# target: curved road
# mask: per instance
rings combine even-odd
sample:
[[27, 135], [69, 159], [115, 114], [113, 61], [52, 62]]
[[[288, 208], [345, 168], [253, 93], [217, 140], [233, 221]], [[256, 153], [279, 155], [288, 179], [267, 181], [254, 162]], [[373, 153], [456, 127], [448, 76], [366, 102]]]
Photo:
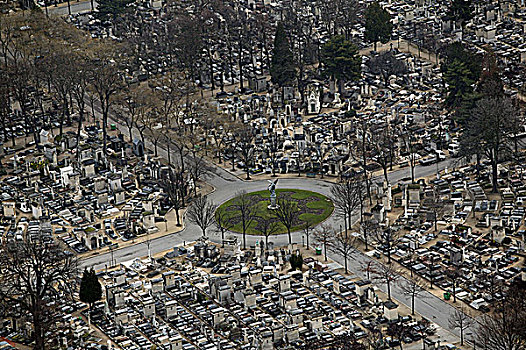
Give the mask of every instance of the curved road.
[[[252, 191], [266, 189], [268, 184], [266, 180], [244, 181], [222, 169], [216, 168], [215, 172], [205, 180], [216, 189], [208, 196], [215, 204], [220, 204], [234, 196], [240, 190]], [[448, 331], [449, 325], [448, 320], [455, 309], [447, 303], [426, 291], [415, 300], [415, 311]], [[154, 239], [149, 243], [152, 254], [164, 251], [178, 245], [195, 240], [201, 236], [201, 231], [197, 226], [185, 221], [185, 228], [179, 232]], [[331, 183], [322, 180], [308, 179], [304, 176], [295, 178], [279, 178], [279, 188], [295, 188], [315, 191], [329, 196]], [[147, 255], [147, 245], [141, 243], [114, 251], [114, 258], [116, 263]], [[348, 263], [350, 273], [362, 278], [366, 278], [363, 268], [372, 259], [356, 250], [351, 256]], [[86, 259], [82, 261], [82, 266], [91, 266], [97, 269], [103, 268], [110, 263], [110, 254], [106, 253]], [[390, 286], [392, 297], [407, 306], [411, 305], [410, 297], [404, 295], [399, 283]], [[434, 174], [436, 170], [436, 165], [425, 167], [417, 167], [415, 173], [417, 178]], [[390, 173], [390, 183], [395, 183], [409, 174], [409, 168]], [[289, 242], [286, 234], [271, 237], [271, 240], [275, 246], [286, 246]], [[453, 334], [442, 331], [442, 341], [456, 342], [459, 330], [450, 330]], [[247, 245], [255, 245], [256, 240], [262, 240], [261, 236], [247, 235]], [[293, 242], [302, 243], [302, 232], [296, 232], [292, 234]], [[337, 227], [336, 217], [333, 215], [327, 219], [327, 223]], [[216, 242], [221, 242], [218, 234], [209, 233], [210, 239]], [[335, 254], [330, 254], [332, 259], [343, 265], [343, 259]], [[439, 168], [443, 169], [451, 164], [447, 161], [439, 163]], [[386, 292], [385, 284], [377, 283], [377, 287], [384, 292]], [[405, 280], [402, 276], [398, 282]], [[237, 234], [241, 238], [241, 234]]]
[[[214, 172], [205, 180], [216, 189], [208, 197], [217, 205], [235, 196], [236, 192], [260, 190], [266, 189], [269, 183], [265, 180], [243, 181], [222, 168], [214, 167]], [[449, 331], [449, 319], [455, 310], [452, 306], [429, 292], [425, 291], [415, 301], [415, 311], [426, 318], [443, 328], [441, 341], [457, 342], [459, 333], [457, 328]], [[150, 247], [152, 254], [162, 252], [184, 243], [193, 241], [201, 236], [201, 232], [199, 228], [185, 220], [185, 228], [181, 231], [151, 240]], [[315, 191], [329, 196], [331, 183], [323, 180], [309, 179], [304, 176], [291, 178], [279, 178], [279, 188], [295, 188]], [[146, 244], [141, 243], [113, 251], [113, 256], [115, 263], [130, 260], [134, 258], [148, 256]], [[348, 272], [362, 278], [366, 278], [363, 268], [372, 259], [356, 250], [348, 260]], [[423, 167], [418, 165], [415, 169], [415, 178], [427, 177], [447, 167], [452, 168], [457, 162], [449, 159], [436, 164]], [[85, 259], [81, 262], [82, 266], [101, 269], [110, 264], [111, 254], [107, 253]], [[412, 304], [409, 296], [404, 295], [399, 282], [391, 285], [391, 294], [393, 298], [407, 306]], [[388, 175], [390, 183], [394, 185], [402, 179], [410, 177], [410, 168], [405, 168], [392, 172]], [[273, 236], [271, 240], [275, 246], [284, 246], [288, 244], [288, 237], [286, 233], [281, 235]], [[263, 237], [247, 235], [247, 244], [252, 245]], [[296, 232], [291, 234], [293, 242], [301, 243], [302, 232]], [[110, 115], [111, 119], [123, 133], [127, 135], [127, 129]], [[335, 227], [339, 227], [334, 214], [325, 221]], [[339, 255], [329, 254], [332, 259], [343, 265], [343, 260]], [[209, 237], [212, 241], [220, 242], [220, 236], [209, 233]], [[376, 287], [385, 293], [387, 287], [382, 283], [375, 283]], [[159, 156], [167, 158], [167, 151], [159, 146]], [[95, 106], [95, 113], [100, 114], [100, 106]], [[383, 176], [373, 179], [373, 181], [383, 181]], [[153, 149], [152, 144], [147, 141], [147, 147]], [[403, 283], [406, 278], [400, 277], [398, 281]], [[171, 159], [177, 159], [174, 153]], [[236, 234], [241, 238], [242, 234]]]

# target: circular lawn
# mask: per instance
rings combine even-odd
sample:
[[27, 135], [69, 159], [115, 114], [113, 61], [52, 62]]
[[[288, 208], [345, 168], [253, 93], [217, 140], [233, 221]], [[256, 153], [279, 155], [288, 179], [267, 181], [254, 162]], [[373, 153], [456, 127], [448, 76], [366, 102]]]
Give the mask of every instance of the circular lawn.
[[[291, 232], [301, 230], [308, 221], [312, 227], [323, 221], [331, 215], [334, 209], [334, 206], [331, 200], [325, 196], [315, 192], [305, 190], [291, 189], [277, 189], [276, 192], [278, 202], [281, 200], [290, 200], [294, 202], [299, 212], [298, 221], [291, 229]], [[256, 215], [245, 233], [256, 235], [262, 235], [261, 228], [262, 220], [269, 219], [276, 222], [278, 226], [274, 234], [280, 234], [287, 233], [287, 229], [279, 220], [275, 215], [273, 210], [267, 209], [270, 202], [270, 193], [267, 189], [261, 191], [246, 193], [255, 202], [256, 210]], [[224, 210], [226, 219], [229, 221], [229, 229], [235, 232], [242, 233], [242, 224], [239, 211], [236, 207], [237, 196], [227, 201], [220, 206], [217, 210]]]

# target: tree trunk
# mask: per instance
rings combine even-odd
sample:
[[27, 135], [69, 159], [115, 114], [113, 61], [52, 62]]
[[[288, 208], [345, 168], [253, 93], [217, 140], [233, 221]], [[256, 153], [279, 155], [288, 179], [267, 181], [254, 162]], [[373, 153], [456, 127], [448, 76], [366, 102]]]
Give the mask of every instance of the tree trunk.
[[292, 244], [292, 240], [291, 235], [290, 227], [287, 227], [288, 236], [289, 240], [289, 244]]
[[495, 154], [497, 153], [493, 154], [493, 159], [491, 160], [492, 170], [492, 191], [493, 193], [497, 193], [497, 187], [498, 173], [497, 154]]
[[174, 208], [176, 215], [176, 219], [177, 221], [176, 226], [180, 227], [181, 225], [179, 211], [177, 207], [175, 208]]
[[[45, 342], [43, 336], [42, 322], [40, 318], [40, 311], [34, 311], [33, 315], [33, 319], [34, 337], [35, 344], [33, 349], [36, 350], [45, 350]], [[38, 299], [35, 303], [39, 303]]]
[[246, 233], [244, 228], [243, 231], [243, 249], [246, 250]]
[[82, 125], [83, 117], [84, 113], [82, 107], [79, 111], [79, 118], [77, 132], [76, 138], [77, 142], [76, 149], [76, 153], [77, 162], [80, 158], [80, 137]]

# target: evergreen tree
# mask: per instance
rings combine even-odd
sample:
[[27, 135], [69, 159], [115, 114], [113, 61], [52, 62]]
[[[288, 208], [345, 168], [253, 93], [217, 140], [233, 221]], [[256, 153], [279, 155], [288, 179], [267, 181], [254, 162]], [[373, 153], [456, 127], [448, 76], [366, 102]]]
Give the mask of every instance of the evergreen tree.
[[464, 63], [458, 60], [454, 60], [447, 70], [444, 75], [444, 80], [447, 84], [447, 95], [445, 101], [446, 106], [452, 108], [459, 108], [462, 104], [465, 97], [473, 92], [473, 86], [474, 82], [471, 78], [471, 73]]
[[129, 9], [129, 5], [135, 1], [133, 0], [98, 0], [97, 12], [94, 13], [96, 17], [101, 20], [114, 20], [120, 15], [128, 11]]
[[90, 311], [91, 310], [92, 304], [101, 299], [102, 295], [102, 287], [94, 270], [93, 269], [89, 270], [85, 269], [81, 280], [79, 293], [79, 297], [82, 302], [89, 304]]
[[321, 62], [323, 66], [324, 72], [327, 77], [339, 81], [339, 87], [340, 93], [344, 82], [347, 81], [355, 81], [359, 79], [361, 75], [361, 58], [359, 55], [357, 47], [347, 40], [341, 34], [333, 37], [322, 47], [321, 54]]
[[296, 68], [294, 63], [293, 56], [290, 46], [283, 24], [280, 22], [277, 27], [274, 42], [274, 47], [272, 53], [272, 58], [270, 70], [272, 82], [280, 87], [290, 84], [294, 81], [296, 74]]
[[469, 71], [469, 77], [472, 81], [477, 82], [480, 78], [482, 67], [482, 60], [481, 56], [471, 52], [466, 49], [464, 45], [460, 42], [454, 42], [446, 47], [442, 55], [443, 59], [440, 69], [441, 67], [442, 74], [446, 72], [451, 64], [456, 60], [457, 60], [463, 63]]
[[375, 52], [376, 50], [377, 41], [381, 41], [383, 43], [387, 43], [391, 36], [393, 25], [391, 22], [391, 17], [389, 13], [379, 5], [379, 3], [375, 1], [369, 5], [365, 13], [365, 39], [373, 43]]

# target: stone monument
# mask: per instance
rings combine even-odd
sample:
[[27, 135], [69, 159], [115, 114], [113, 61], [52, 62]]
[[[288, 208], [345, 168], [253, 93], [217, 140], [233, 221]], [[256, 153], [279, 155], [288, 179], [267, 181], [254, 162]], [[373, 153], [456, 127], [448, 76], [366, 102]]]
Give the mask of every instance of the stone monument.
[[270, 192], [270, 204], [268, 207], [268, 209], [273, 210], [278, 208], [279, 207], [276, 202], [276, 193], [275, 191], [277, 183], [279, 179], [277, 179], [274, 181], [268, 180], [269, 184], [268, 189]]

